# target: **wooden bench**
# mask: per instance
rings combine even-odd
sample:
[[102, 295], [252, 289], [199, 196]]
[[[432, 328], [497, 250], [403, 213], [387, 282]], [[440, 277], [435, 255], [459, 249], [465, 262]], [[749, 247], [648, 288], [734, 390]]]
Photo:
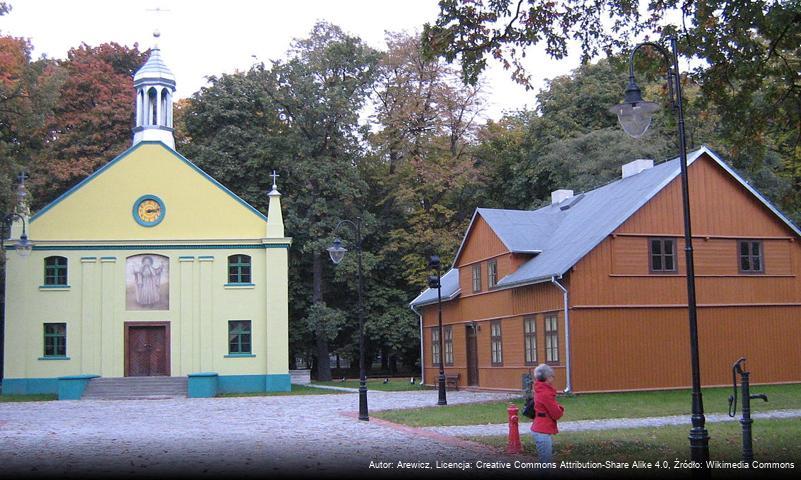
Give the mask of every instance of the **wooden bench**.
[[446, 374], [445, 378], [446, 390], [458, 390], [458, 381], [460, 377], [459, 373], [454, 374]]

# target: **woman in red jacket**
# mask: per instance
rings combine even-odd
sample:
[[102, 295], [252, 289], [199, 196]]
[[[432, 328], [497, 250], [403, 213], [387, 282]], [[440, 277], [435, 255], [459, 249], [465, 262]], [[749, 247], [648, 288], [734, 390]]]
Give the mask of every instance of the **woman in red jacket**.
[[535, 382], [533, 386], [535, 415], [531, 428], [532, 434], [538, 453], [540, 463], [553, 462], [553, 446], [552, 435], [558, 433], [557, 420], [563, 416], [564, 409], [556, 400], [556, 391], [553, 386], [554, 374], [553, 369], [545, 364], [541, 364], [534, 370]]

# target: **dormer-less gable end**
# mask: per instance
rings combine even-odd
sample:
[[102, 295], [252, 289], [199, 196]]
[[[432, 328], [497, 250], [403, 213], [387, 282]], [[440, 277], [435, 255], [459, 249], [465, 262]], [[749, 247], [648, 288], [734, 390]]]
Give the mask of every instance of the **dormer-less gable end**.
[[31, 217], [30, 236], [38, 241], [54, 241], [69, 240], [92, 241], [117, 239], [124, 240], [210, 240], [257, 239], [265, 237], [267, 217], [204, 172], [177, 152], [160, 142], [139, 142]]

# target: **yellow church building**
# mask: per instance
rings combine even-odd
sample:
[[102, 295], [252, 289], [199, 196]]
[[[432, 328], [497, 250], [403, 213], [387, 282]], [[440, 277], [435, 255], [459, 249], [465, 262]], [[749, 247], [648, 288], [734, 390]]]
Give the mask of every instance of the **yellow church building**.
[[[32, 216], [15, 221], [7, 246], [6, 311], [2, 394], [58, 393], [60, 399], [77, 399], [107, 381], [106, 387], [123, 388], [130, 381], [139, 389], [147, 389], [147, 383], [134, 383], [145, 377], [182, 382], [189, 397], [211, 396], [225, 392], [285, 391], [291, 389], [288, 367], [288, 250], [292, 239], [285, 236], [275, 174], [266, 217], [173, 149], [172, 108], [175, 80], [156, 47], [133, 79], [136, 92], [136, 122], [132, 147]], [[28, 258], [13, 253], [24, 228], [33, 246]]]

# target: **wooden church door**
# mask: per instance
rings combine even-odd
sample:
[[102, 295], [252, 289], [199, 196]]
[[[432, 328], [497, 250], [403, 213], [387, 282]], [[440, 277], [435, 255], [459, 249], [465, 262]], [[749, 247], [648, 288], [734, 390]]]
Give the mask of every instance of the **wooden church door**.
[[160, 376], [169, 375], [169, 341], [168, 328], [166, 324], [157, 324], [150, 323], [146, 325], [140, 324], [135, 326], [126, 324], [126, 355], [125, 376]]

